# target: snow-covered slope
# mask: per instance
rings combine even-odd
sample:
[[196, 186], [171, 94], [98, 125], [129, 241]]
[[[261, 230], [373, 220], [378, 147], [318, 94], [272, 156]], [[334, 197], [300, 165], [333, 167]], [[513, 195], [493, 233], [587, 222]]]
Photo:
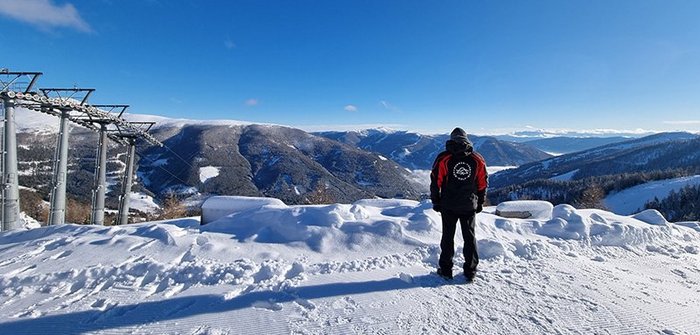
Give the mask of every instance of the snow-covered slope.
[[680, 132], [678, 133], [661, 133], [637, 139], [607, 145], [588, 150], [551, 158], [537, 162], [526, 164], [514, 169], [495, 174], [490, 180], [490, 186], [496, 188], [519, 184], [538, 179], [545, 179], [565, 175], [577, 170], [575, 174], [568, 176], [568, 179], [581, 179], [586, 177], [635, 172], [695, 167], [700, 159], [700, 152], [697, 147], [700, 142], [700, 136], [689, 133]]
[[[0, 334], [235, 334], [244, 333], [287, 334], [369, 333], [578, 334], [695, 334], [700, 333], [700, 254], [700, 227], [699, 223], [669, 224], [653, 210], [629, 218], [598, 210], [578, 210], [563, 204], [535, 220], [505, 219], [489, 213], [478, 214], [477, 237], [482, 260], [475, 283], [466, 284], [460, 275], [450, 283], [428, 273], [435, 268], [439, 252], [440, 218], [429, 203], [400, 200], [362, 200], [350, 205], [288, 206], [276, 201], [248, 199], [244, 206], [231, 199], [232, 207], [241, 210], [202, 227], [196, 218], [110, 227], [67, 225], [0, 233]], [[464, 260], [457, 256], [456, 270]]]
[[27, 131], [42, 133], [57, 133], [60, 125], [60, 119], [54, 116], [22, 108], [15, 108], [15, 120], [18, 132]]
[[616, 213], [629, 215], [635, 213], [644, 208], [645, 204], [655, 198], [661, 200], [667, 197], [671, 191], [678, 191], [684, 187], [694, 185], [700, 184], [700, 175], [684, 177], [650, 182], [632, 187], [624, 190], [620, 192], [609, 195], [604, 199], [605, 206]]

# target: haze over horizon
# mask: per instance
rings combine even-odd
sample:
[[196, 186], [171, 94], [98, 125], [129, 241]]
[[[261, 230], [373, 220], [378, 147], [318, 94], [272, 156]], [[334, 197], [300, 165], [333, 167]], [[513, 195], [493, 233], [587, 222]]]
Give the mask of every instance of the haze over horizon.
[[294, 1], [171, 1], [3, 0], [0, 4], [0, 41], [4, 57], [0, 67], [12, 70], [44, 72], [38, 86], [79, 86], [96, 88], [92, 103], [129, 103], [132, 112], [188, 119], [229, 119], [294, 126], [307, 130], [356, 129], [360, 126], [378, 126], [429, 133], [444, 133], [458, 125], [475, 134], [492, 134], [534, 129], [558, 130], [683, 131], [700, 132], [700, 23], [700, 3], [688, 1], [669, 3], [661, 1], [545, 1], [535, 4], [512, 1], [493, 3], [397, 1]]

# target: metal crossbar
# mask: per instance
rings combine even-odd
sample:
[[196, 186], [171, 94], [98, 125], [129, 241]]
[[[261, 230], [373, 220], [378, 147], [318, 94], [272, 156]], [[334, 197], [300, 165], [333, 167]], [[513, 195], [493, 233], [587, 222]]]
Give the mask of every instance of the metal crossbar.
[[[19, 204], [17, 174], [16, 139], [14, 120], [15, 107], [21, 107], [59, 117], [61, 122], [57, 147], [52, 185], [51, 204], [49, 224], [62, 223], [65, 216], [65, 189], [69, 123], [77, 124], [100, 133], [100, 145], [98, 151], [100, 159], [98, 163], [93, 205], [93, 224], [103, 224], [104, 212], [105, 169], [106, 137], [129, 147], [129, 167], [124, 181], [130, 184], [133, 172], [133, 162], [136, 141], [141, 138], [154, 145], [163, 146], [163, 144], [148, 133], [155, 122], [128, 122], [121, 117], [129, 105], [90, 105], [88, 101], [95, 89], [91, 88], [41, 88], [38, 93], [32, 90], [41, 72], [13, 72], [0, 68], [0, 102], [2, 102], [4, 121], [2, 132], [2, 189], [2, 223], [0, 230], [20, 228], [19, 217]], [[129, 209], [128, 196], [129, 188], [125, 188], [120, 200], [120, 223], [127, 223]]]

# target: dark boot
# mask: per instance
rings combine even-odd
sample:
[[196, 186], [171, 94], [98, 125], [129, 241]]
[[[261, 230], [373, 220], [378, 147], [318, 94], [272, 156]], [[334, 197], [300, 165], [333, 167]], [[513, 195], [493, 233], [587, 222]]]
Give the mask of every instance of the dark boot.
[[437, 273], [440, 276], [446, 279], [450, 279], [449, 280], [453, 279], [453, 275], [451, 270], [443, 270], [442, 268], [438, 268]]
[[473, 282], [476, 275], [476, 271], [473, 271], [469, 272], [465, 271], [464, 274], [465, 278], [467, 283]]

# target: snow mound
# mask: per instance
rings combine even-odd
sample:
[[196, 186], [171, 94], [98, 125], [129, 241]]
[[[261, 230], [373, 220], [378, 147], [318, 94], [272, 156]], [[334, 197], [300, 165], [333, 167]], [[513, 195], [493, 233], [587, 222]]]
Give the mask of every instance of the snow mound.
[[499, 204], [496, 208], [496, 214], [500, 216], [512, 218], [548, 219], [552, 217], [553, 204], [545, 201], [527, 200], [521, 200], [519, 201], [509, 201]]
[[643, 222], [653, 225], [667, 225], [668, 223], [667, 221], [660, 212], [654, 209], [648, 209], [632, 216], [634, 218]]
[[201, 223], [206, 224], [217, 220], [228, 215], [254, 208], [262, 208], [266, 206], [279, 207], [287, 206], [280, 200], [272, 198], [261, 198], [237, 196], [214, 196], [207, 199], [203, 202], [201, 207], [202, 211], [202, 218]]
[[582, 240], [592, 245], [630, 247], [636, 246], [649, 249], [648, 245], [653, 245], [652, 249], [664, 249], [656, 247], [672, 244], [677, 244], [670, 249], [679, 249], [677, 241], [679, 236], [687, 235], [687, 229], [681, 225], [669, 224], [658, 211], [649, 210], [631, 217], [618, 215], [600, 210], [578, 210], [569, 205], [559, 205], [554, 207], [552, 218], [537, 227], [535, 232], [543, 236], [567, 240]]
[[477, 241], [477, 246], [480, 258], [485, 259], [489, 259], [506, 256], [508, 255], [508, 250], [506, 245], [500, 241], [489, 239], [482, 239]]
[[[545, 219], [533, 219], [505, 218], [484, 212], [477, 216], [477, 233], [481, 256], [487, 258], [500, 257], [518, 257], [528, 259], [537, 259], [556, 251], [551, 245], [557, 245], [562, 251], [569, 252], [573, 243], [588, 246], [602, 246], [632, 248], [667, 254], [682, 254], [696, 252], [698, 244], [693, 236], [699, 232], [698, 223], [690, 222], [675, 224], [667, 222], [659, 212], [652, 210], [646, 211], [635, 216], [623, 216], [601, 210], [589, 209], [580, 210], [566, 204], [554, 206], [550, 212], [550, 217]], [[524, 211], [528, 209], [528, 204], [515, 202], [502, 206], [509, 211]], [[546, 217], [546, 212], [540, 212], [541, 217]], [[545, 205], [541, 208], [549, 207]]]
[[[380, 248], [388, 243], [411, 245], [420, 245], [419, 241], [410, 235], [434, 231], [439, 225], [439, 220], [427, 213], [432, 209], [427, 202], [420, 204], [414, 201], [404, 200], [361, 200], [351, 205], [343, 204], [295, 206], [288, 206], [278, 201], [262, 198], [238, 198], [241, 202], [226, 202], [228, 197], [215, 197], [206, 201], [203, 207], [203, 216], [208, 217], [202, 231], [223, 233], [233, 235], [238, 241], [247, 242], [306, 245], [312, 250], [323, 253], [335, 250], [362, 250]], [[210, 212], [214, 207], [221, 213], [228, 212], [233, 214], [222, 216], [217, 220], [210, 221]]]

